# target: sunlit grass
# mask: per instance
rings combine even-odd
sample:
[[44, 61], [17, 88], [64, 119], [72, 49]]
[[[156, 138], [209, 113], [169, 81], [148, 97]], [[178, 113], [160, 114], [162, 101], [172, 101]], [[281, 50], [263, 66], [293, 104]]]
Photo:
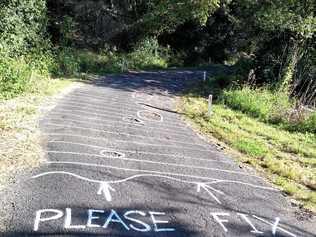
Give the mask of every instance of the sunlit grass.
[[309, 209], [316, 210], [316, 193], [316, 138], [315, 134], [309, 133], [290, 132], [282, 129], [276, 126], [270, 125], [250, 116], [229, 108], [222, 104], [217, 104], [213, 106], [213, 113], [211, 119], [207, 115], [207, 101], [203, 98], [192, 95], [183, 96], [181, 107], [186, 116], [204, 133], [220, 140], [239, 152], [241, 161], [246, 162], [261, 170], [264, 170], [270, 180], [282, 188], [287, 194], [300, 201]]

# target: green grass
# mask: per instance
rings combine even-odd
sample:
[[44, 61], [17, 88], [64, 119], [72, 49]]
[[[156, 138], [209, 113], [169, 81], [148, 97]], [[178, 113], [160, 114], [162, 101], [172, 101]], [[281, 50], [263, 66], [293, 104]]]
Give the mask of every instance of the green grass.
[[276, 122], [281, 121], [285, 116], [287, 111], [290, 110], [293, 105], [289, 100], [287, 94], [277, 93], [264, 88], [257, 89], [253, 89], [249, 87], [244, 87], [240, 89], [225, 90], [222, 96], [222, 99], [225, 104], [232, 108], [246, 113], [251, 116], [259, 118], [263, 121], [272, 122]]
[[216, 76], [211, 77], [205, 82], [198, 83], [191, 88], [190, 93], [195, 96], [200, 97], [198, 96], [206, 97], [210, 94], [212, 94], [214, 99], [234, 110], [239, 111], [268, 124], [274, 124], [282, 129], [294, 132], [296, 131], [316, 134], [316, 112], [309, 112], [301, 106], [296, 106], [298, 103], [295, 98], [289, 99], [287, 94], [266, 88], [252, 88], [248, 86], [239, 87], [244, 83], [241, 77], [232, 74], [230, 75], [224, 75], [220, 73]]
[[306, 208], [316, 211], [316, 135], [312, 133], [308, 133], [290, 132], [277, 126], [271, 125], [249, 115], [228, 107], [224, 104], [215, 104], [213, 107], [213, 114], [210, 119], [207, 115], [207, 101], [203, 97], [198, 96], [194, 93], [183, 97], [181, 106], [183, 111], [186, 115], [200, 131], [225, 143], [233, 149], [239, 152], [240, 161], [250, 164], [265, 173], [268, 178], [277, 185], [294, 198], [303, 203]]
[[295, 131], [316, 133], [316, 112], [307, 113], [303, 110], [296, 109], [294, 105], [294, 100], [290, 101], [287, 94], [278, 91], [274, 91], [264, 88], [253, 89], [246, 86], [240, 89], [226, 89], [221, 96], [221, 102], [235, 110], [244, 112], [250, 116], [257, 118], [264, 122], [276, 124], [282, 128], [291, 131]]
[[233, 147], [246, 154], [257, 158], [264, 157], [268, 150], [268, 149], [265, 145], [260, 143], [260, 142], [252, 140], [246, 138], [242, 138], [237, 140], [232, 143], [232, 147]]

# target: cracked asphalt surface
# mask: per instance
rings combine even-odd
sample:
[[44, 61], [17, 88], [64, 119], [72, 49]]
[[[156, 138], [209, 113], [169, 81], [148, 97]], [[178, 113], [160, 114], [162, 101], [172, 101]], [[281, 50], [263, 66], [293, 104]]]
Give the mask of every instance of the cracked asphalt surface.
[[10, 212], [11, 216], [7, 229], [0, 236], [160, 236], [166, 237], [257, 236], [316, 236], [316, 219], [298, 220], [295, 210], [281, 193], [253, 172], [241, 168], [233, 160], [199, 137], [182, 121], [181, 116], [175, 110], [175, 97], [194, 80], [202, 77], [201, 72], [185, 71], [155, 72], [133, 73], [105, 77], [76, 89], [59, 101], [58, 105], [41, 121], [44, 148], [47, 152], [47, 162], [30, 174], [26, 174], [22, 181], [14, 186], [8, 195], [12, 201]]

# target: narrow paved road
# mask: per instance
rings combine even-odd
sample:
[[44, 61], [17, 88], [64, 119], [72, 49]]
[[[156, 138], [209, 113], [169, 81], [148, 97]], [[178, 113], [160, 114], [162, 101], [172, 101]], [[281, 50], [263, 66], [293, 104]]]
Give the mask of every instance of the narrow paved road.
[[41, 122], [45, 148], [47, 152], [47, 162], [14, 188], [10, 227], [2, 236], [159, 236], [163, 237], [260, 236], [280, 236], [284, 237], [307, 236], [315, 236], [315, 219], [299, 220], [298, 215], [281, 193], [259, 177], [242, 169], [228, 157], [220, 153], [214, 146], [203, 141], [181, 120], [181, 116], [175, 112], [175, 97], [193, 77], [202, 77], [200, 72], [173, 72], [136, 73], [102, 78], [94, 83], [85, 85], [66, 96], [59, 103]]

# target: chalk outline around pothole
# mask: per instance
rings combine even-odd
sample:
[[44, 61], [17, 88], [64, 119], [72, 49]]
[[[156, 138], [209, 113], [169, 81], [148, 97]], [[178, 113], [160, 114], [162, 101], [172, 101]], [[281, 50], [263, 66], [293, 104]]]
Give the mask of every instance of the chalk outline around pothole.
[[[148, 110], [141, 110], [137, 112], [137, 116], [141, 119], [145, 121], [154, 122], [163, 122], [163, 115], [162, 115], [159, 113], [154, 111]], [[159, 116], [160, 118], [160, 120], [149, 119], [141, 115], [141, 113], [144, 113], [142, 112], [152, 113]]]

